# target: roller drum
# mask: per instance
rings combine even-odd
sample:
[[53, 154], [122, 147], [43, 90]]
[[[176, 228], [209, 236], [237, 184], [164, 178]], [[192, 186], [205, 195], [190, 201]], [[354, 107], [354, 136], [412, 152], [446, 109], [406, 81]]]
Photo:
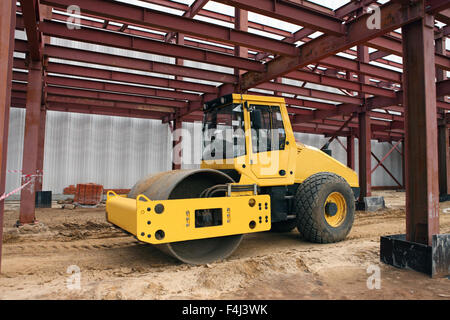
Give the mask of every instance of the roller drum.
[[[143, 194], [151, 200], [186, 199], [191, 198], [198, 198], [202, 192], [206, 189], [216, 185], [230, 183], [234, 181], [226, 174], [219, 171], [210, 169], [195, 169], [193, 170], [177, 170], [160, 173], [148, 176], [140, 181], [133, 187], [128, 195], [129, 198], [136, 198], [139, 194]], [[243, 234], [231, 236], [176, 242], [166, 244], [156, 245], [159, 249], [180, 260], [186, 263], [193, 264], [205, 264], [228, 257], [239, 245], [243, 237]]]

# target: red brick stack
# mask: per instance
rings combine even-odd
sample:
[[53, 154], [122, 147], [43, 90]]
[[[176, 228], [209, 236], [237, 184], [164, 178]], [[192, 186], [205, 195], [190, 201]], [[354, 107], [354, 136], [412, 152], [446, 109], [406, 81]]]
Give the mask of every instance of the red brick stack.
[[103, 191], [103, 186], [92, 183], [86, 184], [77, 184], [74, 200], [74, 202], [83, 205], [96, 205], [100, 203], [102, 199]]

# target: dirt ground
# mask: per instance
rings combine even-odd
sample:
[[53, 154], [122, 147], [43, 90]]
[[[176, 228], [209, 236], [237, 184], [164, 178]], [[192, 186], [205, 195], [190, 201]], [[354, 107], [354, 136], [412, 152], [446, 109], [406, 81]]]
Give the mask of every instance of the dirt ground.
[[[392, 191], [377, 192], [385, 197], [387, 209], [373, 213], [357, 212], [354, 226], [347, 240], [339, 243], [323, 245], [309, 243], [301, 240], [298, 231], [285, 234], [266, 232], [246, 236], [240, 246], [230, 258], [209, 265], [195, 266], [185, 265], [166, 255], [150, 245], [143, 244], [117, 230], [105, 221], [104, 208], [70, 210], [58, 208], [36, 210], [37, 218], [43, 225], [37, 234], [35, 229], [17, 231], [13, 226], [18, 218], [18, 203], [6, 203], [2, 273], [0, 277], [0, 299], [441, 299], [450, 300], [450, 280], [446, 278], [432, 279], [427, 276], [411, 271], [396, 269], [379, 262], [379, 239], [381, 235], [405, 233], [404, 193]], [[450, 208], [450, 202], [441, 203], [441, 233], [450, 233], [450, 214], [445, 209]], [[67, 271], [74, 265], [80, 269], [80, 288], [70, 289], [66, 286], [74, 276]], [[367, 281], [374, 274], [371, 266], [380, 269], [381, 289], [368, 289]]]

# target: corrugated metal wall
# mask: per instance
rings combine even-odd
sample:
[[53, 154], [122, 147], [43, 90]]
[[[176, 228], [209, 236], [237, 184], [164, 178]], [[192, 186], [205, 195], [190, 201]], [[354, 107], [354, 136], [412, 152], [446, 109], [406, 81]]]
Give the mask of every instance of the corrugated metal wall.
[[[71, 184], [92, 182], [102, 184], [106, 188], [128, 188], [144, 175], [171, 169], [171, 153], [169, 140], [171, 135], [167, 124], [163, 124], [157, 120], [152, 120], [105, 116], [48, 111], [47, 115], [45, 148], [43, 190], [51, 190], [57, 194], [62, 193], [63, 189]], [[8, 147], [8, 161], [7, 166], [9, 170], [21, 169], [25, 110], [12, 108], [11, 112], [10, 131]], [[19, 186], [20, 174], [10, 173], [7, 178], [7, 192]]]
[[[107, 188], [129, 188], [144, 175], [171, 169], [172, 150], [171, 136], [168, 125], [156, 120], [139, 119], [105, 116], [48, 111], [47, 116], [44, 167], [44, 188], [58, 194], [70, 184], [93, 182], [102, 184]], [[13, 108], [11, 110], [8, 149], [8, 170], [21, 169], [25, 110]], [[201, 157], [201, 123], [184, 123], [183, 128], [191, 133], [183, 138], [182, 142], [184, 164], [182, 168], [198, 168]], [[395, 150], [384, 163], [391, 171], [401, 183], [401, 156]], [[319, 135], [296, 133], [296, 140], [320, 148], [328, 139]], [[374, 186], [396, 185], [380, 166], [372, 176]], [[334, 157], [346, 164], [346, 152], [338, 142], [334, 141], [330, 146]], [[381, 159], [391, 147], [389, 144], [372, 141], [372, 150]], [[7, 177], [7, 192], [19, 186], [21, 174], [9, 173]], [[372, 168], [377, 164], [372, 158]], [[357, 140], [355, 140], [356, 154], [357, 160]], [[340, 140], [345, 144], [345, 137]]]

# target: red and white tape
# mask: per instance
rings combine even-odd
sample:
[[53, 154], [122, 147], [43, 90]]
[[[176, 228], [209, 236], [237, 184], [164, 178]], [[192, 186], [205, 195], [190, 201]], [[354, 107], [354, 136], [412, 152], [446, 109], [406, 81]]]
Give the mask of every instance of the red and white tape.
[[[40, 170], [36, 170], [37, 174], [30, 174], [22, 175], [22, 178], [29, 179], [29, 181], [28, 181], [21, 186], [6, 194], [1, 195], [0, 197], [0, 201], [2, 201], [9, 197], [10, 196], [18, 192], [23, 189], [28, 185], [36, 178], [40, 178], [42, 177], [42, 173]], [[7, 170], [8, 173], [21, 173], [24, 171], [20, 170]]]
[[[43, 174], [43, 172], [39, 170], [36, 170], [36, 174], [35, 175], [31, 174], [22, 175], [22, 177], [40, 176], [44, 175]], [[7, 173], [23, 173], [23, 170], [7, 170]]]
[[4, 194], [1, 196], [0, 197], [0, 201], [2, 201], [9, 197], [10, 196], [16, 193], [24, 188], [34, 180], [32, 179], [29, 180], [29, 181], [20, 187], [17, 188], [10, 192], [6, 194]]

